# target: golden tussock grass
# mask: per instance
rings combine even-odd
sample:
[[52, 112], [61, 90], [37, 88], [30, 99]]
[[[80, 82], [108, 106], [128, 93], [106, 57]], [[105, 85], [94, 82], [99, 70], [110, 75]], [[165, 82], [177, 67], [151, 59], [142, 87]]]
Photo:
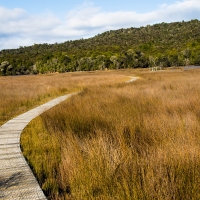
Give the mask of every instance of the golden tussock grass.
[[96, 72], [91, 73], [87, 72], [78, 72], [76, 73], [54, 74], [31, 76], [20, 76], [4, 77], [0, 77], [0, 125], [7, 121], [13, 117], [26, 111], [36, 106], [46, 102], [51, 99], [58, 96], [72, 92], [82, 91], [85, 87], [89, 85], [102, 84], [106, 82], [108, 85], [114, 81], [121, 82], [127, 78], [118, 74], [120, 73], [115, 72], [115, 76], [109, 72], [102, 73]]
[[[43, 114], [31, 122], [24, 132], [21, 139], [23, 152], [35, 173], [43, 190], [49, 199], [114, 199], [160, 199], [200, 199], [200, 193], [200, 87], [199, 83], [200, 75], [198, 70], [192, 71], [169, 71], [154, 73], [141, 72], [137, 71], [141, 78], [135, 82], [125, 84], [117, 82], [117, 78], [107, 85], [101, 84], [96, 80], [94, 85], [85, 88], [82, 92]], [[118, 76], [118, 72], [114, 72], [114, 76]], [[130, 75], [129, 71], [122, 73]]]

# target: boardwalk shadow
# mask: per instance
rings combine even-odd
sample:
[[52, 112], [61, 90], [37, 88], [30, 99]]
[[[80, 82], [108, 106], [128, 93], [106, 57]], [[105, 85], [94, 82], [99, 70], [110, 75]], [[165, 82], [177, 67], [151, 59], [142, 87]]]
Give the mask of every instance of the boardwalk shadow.
[[21, 182], [21, 181], [24, 177], [23, 173], [19, 172], [12, 174], [9, 178], [3, 179], [5, 178], [0, 177], [0, 198], [3, 198], [4, 197], [3, 192], [4, 191], [7, 189], [9, 189], [9, 188], [18, 186]]

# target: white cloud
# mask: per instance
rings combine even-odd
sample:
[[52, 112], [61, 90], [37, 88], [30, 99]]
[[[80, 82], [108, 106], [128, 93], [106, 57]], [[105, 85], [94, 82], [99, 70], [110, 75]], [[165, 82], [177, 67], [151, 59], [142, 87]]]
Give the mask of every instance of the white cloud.
[[[77, 10], [77, 12], [74, 11], [73, 16], [71, 16], [70, 20], [70, 24], [75, 28], [82, 27], [86, 27], [95, 28], [104, 27], [108, 26], [113, 28], [114, 29], [124, 27], [136, 26], [145, 25], [149, 23], [151, 24], [157, 22], [161, 22], [165, 21], [165, 22], [185, 20], [190, 20], [191, 15], [195, 11], [200, 11], [200, 1], [198, 0], [187, 0], [183, 1], [179, 1], [173, 4], [169, 5], [165, 4], [160, 6], [158, 9], [151, 12], [146, 13], [142, 14], [135, 12], [127, 12], [123, 11], [113, 12], [101, 12], [101, 11], [88, 15], [88, 18], [86, 19], [82, 17], [82, 13]], [[197, 16], [193, 16], [199, 18], [200, 14]]]
[[18, 8], [12, 9], [14, 10], [7, 9], [3, 7], [0, 7], [0, 23], [5, 22], [9, 20], [9, 21], [14, 20], [18, 20], [26, 16], [27, 14], [25, 10]]
[[64, 19], [59, 18], [51, 13], [45, 13], [42, 15], [31, 15], [22, 9], [8, 9], [0, 6], [0, 49], [6, 48], [16, 48], [20, 46], [29, 45], [36, 43], [52, 43], [66, 41], [66, 40], [83, 38], [112, 29], [143, 26], [149, 24], [164, 22], [181, 21], [183, 20], [200, 19], [200, 0], [184, 0], [182, 1], [178, 1], [170, 5], [164, 4], [159, 6], [156, 10], [142, 14], [137, 12], [127, 12], [123, 11], [111, 12], [103, 12], [100, 7], [96, 7], [91, 3], [82, 5], [67, 13]]

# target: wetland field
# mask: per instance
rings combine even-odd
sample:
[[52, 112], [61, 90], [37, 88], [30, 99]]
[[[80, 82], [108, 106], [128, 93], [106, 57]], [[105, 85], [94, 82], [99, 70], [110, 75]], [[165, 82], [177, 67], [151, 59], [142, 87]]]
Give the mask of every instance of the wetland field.
[[[61, 200], [68, 199], [74, 200], [91, 199], [98, 200], [145, 199], [149, 200], [154, 199], [195, 199], [200, 199], [200, 83], [200, 69], [185, 70], [179, 69], [154, 72], [136, 69], [138, 70], [131, 70], [84, 72], [13, 77], [0, 77], [0, 123], [2, 124], [13, 117], [58, 96], [74, 92], [79, 92], [78, 94], [44, 113], [30, 122], [23, 132], [21, 138], [21, 148], [40, 185], [48, 199]], [[132, 82], [126, 83], [131, 76], [140, 78]]]

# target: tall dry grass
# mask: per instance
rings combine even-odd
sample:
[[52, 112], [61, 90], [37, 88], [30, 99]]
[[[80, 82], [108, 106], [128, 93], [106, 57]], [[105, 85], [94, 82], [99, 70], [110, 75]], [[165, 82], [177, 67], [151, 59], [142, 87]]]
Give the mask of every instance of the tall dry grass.
[[105, 72], [101, 73], [97, 72], [90, 73], [86, 72], [78, 72], [76, 73], [54, 74], [31, 76], [22, 76], [0, 77], [0, 125], [7, 121], [13, 117], [22, 113], [55, 97], [72, 92], [82, 91], [86, 86], [90, 85], [101, 84], [107, 83], [108, 85], [114, 81], [121, 82], [128, 78], [123, 76], [117, 72], [112, 73], [110, 72]]
[[51, 199], [114, 199], [181, 199], [200, 199], [200, 87], [199, 83], [200, 73], [196, 71], [145, 73], [140, 74], [142, 78], [133, 83], [90, 87], [83, 90], [80, 94], [75, 96], [31, 122], [22, 135], [22, 148], [46, 195]]

